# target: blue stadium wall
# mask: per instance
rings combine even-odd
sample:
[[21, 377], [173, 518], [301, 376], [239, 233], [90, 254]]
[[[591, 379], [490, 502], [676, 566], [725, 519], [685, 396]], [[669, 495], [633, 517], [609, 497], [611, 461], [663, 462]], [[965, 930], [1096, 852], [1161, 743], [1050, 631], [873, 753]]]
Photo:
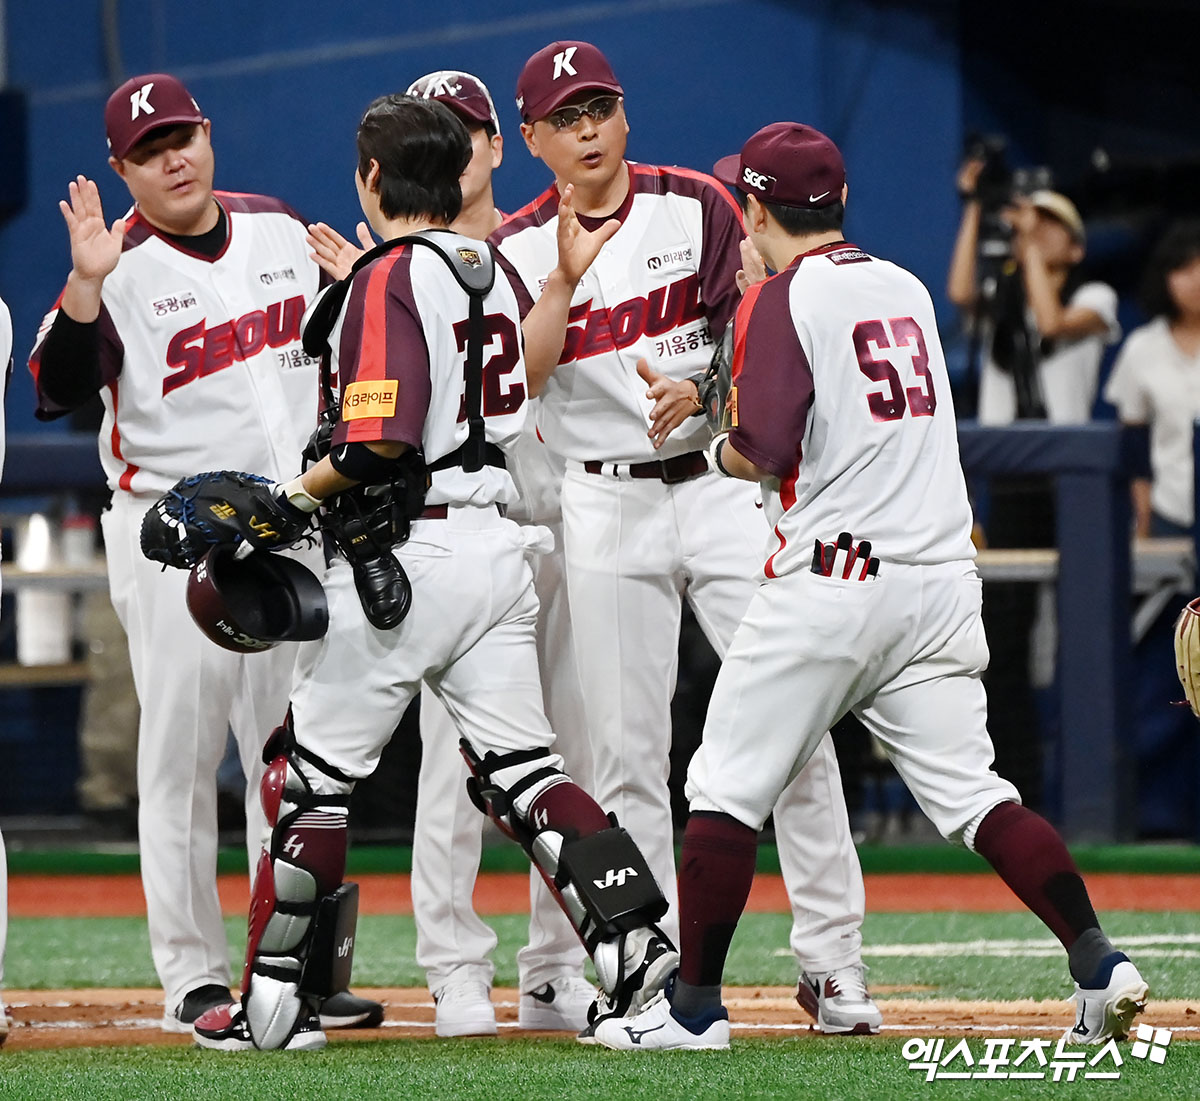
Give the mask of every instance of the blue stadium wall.
[[[17, 363], [26, 358], [42, 314], [53, 303], [69, 268], [68, 238], [56, 204], [77, 172], [96, 177], [110, 219], [125, 211], [128, 195], [106, 162], [101, 109], [116, 76], [163, 69], [182, 75], [213, 123], [218, 187], [278, 194], [309, 218], [326, 220], [349, 234], [359, 214], [352, 184], [354, 129], [363, 107], [376, 95], [401, 89], [424, 71], [457, 66], [481, 75], [494, 93], [506, 142], [506, 160], [496, 180], [501, 208], [516, 209], [544, 189], [550, 177], [523, 147], [513, 97], [516, 75], [528, 55], [556, 38], [587, 38], [606, 51], [626, 89], [632, 159], [708, 169], [758, 127], [782, 118], [804, 120], [829, 132], [845, 151], [852, 194], [848, 234], [858, 242], [913, 269], [939, 295], [954, 229], [953, 171], [962, 140], [956, 4], [881, 6], [860, 2], [773, 3], [766, 0], [628, 0], [624, 2], [414, 3], [219, 0], [201, 5], [155, 0], [31, 2], [7, 5], [10, 83], [29, 97], [29, 203], [0, 230], [0, 292], [13, 310]], [[32, 430], [32, 389], [25, 371], [17, 371], [7, 404], [10, 432]], [[101, 16], [106, 7], [117, 15], [106, 37]]]

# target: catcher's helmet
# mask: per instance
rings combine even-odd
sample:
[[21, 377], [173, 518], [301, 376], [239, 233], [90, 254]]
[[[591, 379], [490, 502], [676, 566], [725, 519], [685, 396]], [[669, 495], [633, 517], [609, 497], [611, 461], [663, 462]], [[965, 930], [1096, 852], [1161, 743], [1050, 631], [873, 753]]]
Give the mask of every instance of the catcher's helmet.
[[210, 549], [190, 571], [186, 593], [186, 604], [199, 629], [218, 646], [239, 653], [264, 652], [284, 640], [310, 640], [322, 637], [328, 628], [328, 605], [320, 580], [300, 562], [288, 557], [260, 550], [238, 559], [233, 546], [221, 545]]

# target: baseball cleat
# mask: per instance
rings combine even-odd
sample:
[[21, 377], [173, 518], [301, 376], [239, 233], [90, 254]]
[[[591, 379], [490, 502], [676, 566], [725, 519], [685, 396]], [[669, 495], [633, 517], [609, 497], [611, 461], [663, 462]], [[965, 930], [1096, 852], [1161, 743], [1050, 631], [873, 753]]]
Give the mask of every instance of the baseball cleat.
[[[193, 1026], [193, 1036], [196, 1046], [222, 1051], [242, 1051], [255, 1049], [246, 1014], [239, 1003], [214, 1008], [200, 1017]], [[328, 1043], [316, 1013], [307, 1008], [297, 1021], [286, 1043], [281, 1046], [283, 1050], [315, 1051], [323, 1049]]]
[[222, 1006], [234, 1005], [235, 1001], [228, 987], [218, 984], [205, 984], [188, 992], [174, 1012], [165, 1011], [161, 1027], [163, 1031], [190, 1034], [197, 1019], [210, 1010]]
[[488, 984], [478, 979], [460, 978], [449, 982], [434, 994], [435, 1008], [435, 1035], [443, 1038], [496, 1035], [498, 1030]]
[[879, 1033], [882, 1023], [881, 1012], [870, 996], [865, 981], [865, 967], [860, 963], [822, 973], [803, 972], [798, 983], [796, 1002], [815, 1020], [820, 1031], [827, 1034], [844, 1035], [866, 1035]]
[[384, 1008], [381, 1003], [354, 995], [348, 989], [329, 996], [320, 1004], [319, 1019], [321, 1028], [325, 1030], [364, 1028], [378, 1027], [383, 1022]]
[[1114, 952], [1104, 959], [1092, 985], [1086, 987], [1076, 984], [1075, 1000], [1077, 1008], [1077, 1017], [1075, 1027], [1066, 1033], [1065, 1039], [1076, 1044], [1099, 1044], [1111, 1039], [1123, 1040], [1127, 1037], [1134, 1017], [1144, 1010], [1149, 988], [1136, 968], [1124, 953]]
[[2, 999], [0, 999], [0, 1046], [3, 1046], [13, 1025], [13, 1021]]
[[595, 1025], [595, 1042], [615, 1050], [637, 1051], [646, 1050], [725, 1050], [729, 1048], [730, 1028], [727, 1010], [722, 1006], [705, 1015], [693, 1018], [684, 1018], [677, 1015], [670, 1004], [668, 989], [658, 992], [637, 1015], [621, 1018], [610, 1017]]
[[587, 1014], [596, 997], [596, 989], [580, 975], [571, 974], [559, 976], [538, 988], [521, 994], [519, 1008], [519, 1028], [531, 1030], [562, 1031], [578, 1032], [588, 1025]]
[[597, 946], [593, 959], [602, 986], [588, 1011], [588, 1024], [578, 1035], [579, 1042], [589, 1044], [596, 1043], [595, 1028], [603, 1020], [634, 1015], [663, 988], [668, 978], [679, 967], [679, 956], [669, 939], [655, 926], [638, 929]]

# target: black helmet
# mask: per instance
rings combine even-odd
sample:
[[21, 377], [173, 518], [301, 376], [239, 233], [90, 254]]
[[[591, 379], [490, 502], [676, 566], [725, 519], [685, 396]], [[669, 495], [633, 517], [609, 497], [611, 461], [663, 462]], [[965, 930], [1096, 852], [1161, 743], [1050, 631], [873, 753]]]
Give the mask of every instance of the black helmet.
[[265, 551], [255, 551], [239, 559], [233, 546], [215, 546], [189, 572], [185, 603], [200, 630], [217, 645], [240, 654], [266, 651], [282, 641], [323, 638], [328, 626], [328, 604], [320, 580], [296, 559]]

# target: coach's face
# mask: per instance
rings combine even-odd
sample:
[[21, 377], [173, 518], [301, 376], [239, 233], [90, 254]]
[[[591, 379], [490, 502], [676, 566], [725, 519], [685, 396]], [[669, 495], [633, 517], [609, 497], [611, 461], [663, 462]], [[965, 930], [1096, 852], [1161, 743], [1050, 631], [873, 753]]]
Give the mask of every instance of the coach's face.
[[210, 140], [211, 124], [206, 118], [202, 123], [177, 126], [151, 132], [121, 159], [110, 158], [110, 164], [125, 183], [144, 217], [153, 225], [170, 233], [193, 234], [204, 232], [215, 224], [213, 197], [214, 156]]
[[[621, 97], [598, 90], [583, 90], [546, 118], [522, 125], [521, 131], [531, 154], [543, 160], [562, 184], [572, 183], [579, 187], [597, 189], [609, 184], [623, 168], [629, 127]], [[605, 101], [616, 100], [612, 114], [599, 120], [594, 115], [604, 113]], [[587, 105], [592, 108], [590, 113], [582, 114], [575, 109]]]
[[503, 154], [503, 140], [499, 133], [489, 138], [485, 128], [480, 125], [469, 129], [472, 146], [472, 156], [460, 178], [463, 210], [468, 209], [490, 188], [493, 171], [500, 166]]

